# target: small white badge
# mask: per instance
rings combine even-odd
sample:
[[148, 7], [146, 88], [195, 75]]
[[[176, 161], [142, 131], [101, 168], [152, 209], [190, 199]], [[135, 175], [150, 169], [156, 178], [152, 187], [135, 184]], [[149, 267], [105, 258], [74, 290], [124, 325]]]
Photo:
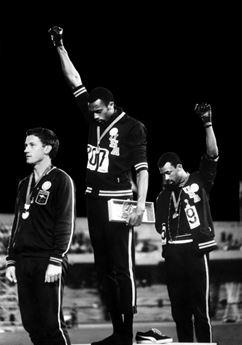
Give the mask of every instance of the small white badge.
[[199, 190], [199, 188], [198, 184], [194, 183], [193, 184], [192, 183], [190, 187], [192, 192], [195, 193]]
[[45, 191], [49, 189], [51, 186], [52, 185], [50, 181], [45, 181], [42, 185], [41, 189]]

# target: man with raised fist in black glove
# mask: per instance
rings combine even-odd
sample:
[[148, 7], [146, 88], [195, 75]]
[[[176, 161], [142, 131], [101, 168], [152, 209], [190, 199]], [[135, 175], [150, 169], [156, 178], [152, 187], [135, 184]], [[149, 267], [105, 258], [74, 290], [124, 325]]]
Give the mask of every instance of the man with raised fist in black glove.
[[[133, 227], [141, 224], [145, 207], [148, 185], [148, 172], [146, 134], [146, 128], [141, 122], [126, 114], [120, 107], [116, 106], [111, 91], [103, 87], [94, 88], [89, 94], [82, 82], [80, 75], [72, 63], [66, 50], [63, 45], [63, 29], [55, 26], [48, 31], [59, 56], [63, 73], [71, 88], [77, 104], [89, 125], [89, 131], [87, 149], [88, 153], [86, 175], [87, 216], [90, 236], [92, 243], [99, 284], [105, 297], [105, 301], [111, 317], [113, 328], [113, 334], [106, 339], [92, 343], [98, 345], [131, 345], [133, 336], [133, 315], [136, 311], [136, 290], [134, 266], [134, 232]], [[137, 195], [137, 205], [127, 219], [126, 223], [120, 222], [110, 222], [108, 215], [108, 200], [113, 198], [126, 199], [133, 199], [133, 193], [130, 176], [131, 170], [136, 171]]]
[[179, 156], [173, 152], [166, 152], [158, 159], [158, 168], [162, 177], [163, 187], [156, 200], [156, 229], [162, 236], [163, 241], [162, 254], [165, 259], [165, 265], [167, 276], [167, 283], [173, 318], [176, 324], [177, 333], [179, 342], [193, 342], [193, 332], [195, 328], [195, 334], [198, 342], [212, 342], [211, 325], [209, 315], [209, 286], [208, 253], [216, 248], [214, 229], [209, 203], [209, 194], [214, 182], [216, 174], [218, 155], [218, 148], [212, 124], [212, 110], [209, 104], [204, 103], [195, 105], [195, 112], [200, 118], [204, 126], [206, 138], [206, 152], [201, 159], [199, 170], [191, 173], [184, 170]]

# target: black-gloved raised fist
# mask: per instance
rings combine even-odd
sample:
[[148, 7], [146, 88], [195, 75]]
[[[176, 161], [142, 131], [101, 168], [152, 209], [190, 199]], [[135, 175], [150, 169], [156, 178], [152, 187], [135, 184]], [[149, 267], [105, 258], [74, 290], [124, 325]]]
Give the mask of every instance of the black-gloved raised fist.
[[51, 39], [55, 47], [58, 47], [63, 46], [63, 28], [57, 26], [53, 26], [47, 31], [50, 33], [51, 37]]
[[205, 128], [211, 126], [212, 124], [212, 112], [211, 105], [207, 103], [203, 103], [199, 104], [196, 104], [194, 109], [196, 113], [201, 119], [203, 123]]

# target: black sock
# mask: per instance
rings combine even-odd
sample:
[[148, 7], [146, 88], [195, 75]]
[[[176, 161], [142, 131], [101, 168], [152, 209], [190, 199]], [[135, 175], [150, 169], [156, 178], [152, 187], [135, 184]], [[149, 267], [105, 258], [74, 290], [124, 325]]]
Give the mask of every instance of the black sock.
[[120, 335], [123, 331], [123, 327], [124, 327], [122, 314], [117, 312], [110, 312], [111, 320], [112, 320], [113, 330], [114, 333], [119, 333]]
[[124, 316], [124, 320], [123, 333], [124, 337], [131, 338], [133, 337], [133, 313], [125, 313]]

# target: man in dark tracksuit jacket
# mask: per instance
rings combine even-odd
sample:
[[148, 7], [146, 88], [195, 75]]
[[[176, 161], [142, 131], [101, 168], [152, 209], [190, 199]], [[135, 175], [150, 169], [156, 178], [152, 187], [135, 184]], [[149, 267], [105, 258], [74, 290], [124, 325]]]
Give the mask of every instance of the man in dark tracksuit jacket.
[[[87, 214], [90, 237], [93, 245], [95, 262], [100, 286], [104, 294], [106, 304], [110, 313], [113, 326], [113, 334], [109, 337], [91, 344], [108, 345], [131, 345], [133, 336], [133, 315], [136, 311], [136, 293], [134, 263], [134, 235], [133, 226], [139, 226], [142, 220], [148, 187], [148, 167], [146, 153], [146, 128], [141, 122], [129, 116], [120, 108], [115, 105], [112, 93], [107, 89], [100, 87], [94, 89], [88, 94], [79, 74], [73, 65], [63, 45], [61, 28], [55, 27], [50, 29], [51, 37], [59, 55], [63, 72], [66, 79], [71, 87], [78, 106], [89, 124], [89, 129], [87, 149], [88, 154], [86, 176]], [[136, 172], [137, 192], [137, 205], [125, 223], [110, 222], [108, 214], [108, 200], [113, 198], [126, 199], [133, 199], [133, 193], [130, 177], [132, 169]]]
[[68, 267], [67, 256], [74, 230], [75, 212], [75, 194], [73, 181], [67, 173], [53, 166], [51, 162], [58, 150], [59, 142], [56, 136], [51, 130], [43, 128], [35, 128], [27, 131], [25, 146], [26, 161], [33, 166], [33, 172], [19, 183], [16, 201], [15, 215], [8, 249], [6, 277], [13, 282], [17, 282], [19, 305], [23, 325], [35, 345], [71, 345], [62, 313], [62, 299], [65, 279]]
[[206, 133], [206, 141], [207, 153], [202, 157], [199, 170], [190, 174], [183, 169], [180, 159], [177, 154], [170, 152], [163, 154], [158, 161], [158, 167], [163, 179], [163, 189], [158, 196], [156, 203], [156, 230], [162, 234], [163, 249], [162, 254], [165, 259], [168, 291], [171, 303], [172, 315], [176, 324], [177, 333], [179, 342], [193, 342], [193, 321], [197, 342], [212, 342], [212, 335], [209, 314], [209, 282], [208, 259], [207, 253], [217, 248], [214, 238], [214, 229], [209, 204], [209, 194], [215, 179], [218, 155], [218, 150], [212, 125], [210, 104], [196, 105], [196, 111], [203, 121]]

